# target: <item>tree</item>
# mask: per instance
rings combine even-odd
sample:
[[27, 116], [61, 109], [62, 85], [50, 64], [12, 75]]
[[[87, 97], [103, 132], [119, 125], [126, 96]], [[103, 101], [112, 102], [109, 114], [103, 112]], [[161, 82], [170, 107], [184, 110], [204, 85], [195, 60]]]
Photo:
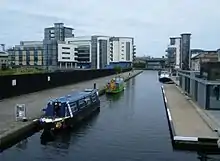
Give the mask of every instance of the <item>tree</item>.
[[115, 66], [114, 69], [117, 75], [118, 74], [122, 72], [122, 68], [119, 66]]

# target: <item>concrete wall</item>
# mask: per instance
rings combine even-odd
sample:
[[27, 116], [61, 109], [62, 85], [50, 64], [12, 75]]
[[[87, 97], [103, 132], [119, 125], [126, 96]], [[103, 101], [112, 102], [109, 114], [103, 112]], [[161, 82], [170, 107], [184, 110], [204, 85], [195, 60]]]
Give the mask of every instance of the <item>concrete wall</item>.
[[[19, 96], [17, 95], [25, 94], [56, 87], [80, 82], [97, 78], [102, 77], [109, 76], [117, 73], [114, 69], [103, 69], [101, 70], [75, 70], [63, 72], [63, 71], [56, 72], [50, 73], [30, 74], [16, 75], [12, 75], [0, 76], [0, 88], [1, 90], [0, 95], [0, 99], [7, 98], [14, 96]], [[123, 69], [122, 72], [126, 72], [131, 70], [131, 68], [127, 69]]]
[[195, 80], [190, 79], [190, 94], [189, 92], [190, 96], [192, 96], [195, 100]]
[[217, 98], [215, 92], [214, 94], [214, 90], [212, 89], [214, 89], [214, 85], [210, 85], [208, 88], [210, 95], [209, 99], [208, 97], [209, 101], [209, 109], [220, 109], [220, 99]]
[[200, 106], [205, 109], [206, 109], [206, 85], [202, 84], [203, 83], [198, 83], [198, 93], [197, 97], [198, 95], [197, 101]]
[[[215, 97], [217, 96], [213, 96], [212, 91], [210, 91], [209, 87], [210, 85], [202, 81], [199, 81], [198, 78], [195, 77], [195, 73], [191, 73], [188, 75], [183, 74], [179, 73], [179, 77], [180, 81], [182, 80], [182, 85], [180, 84], [180, 86], [185, 92], [191, 96], [193, 100], [197, 102], [199, 106], [205, 109], [220, 109], [220, 101], [216, 100]], [[210, 99], [209, 97], [210, 94]]]

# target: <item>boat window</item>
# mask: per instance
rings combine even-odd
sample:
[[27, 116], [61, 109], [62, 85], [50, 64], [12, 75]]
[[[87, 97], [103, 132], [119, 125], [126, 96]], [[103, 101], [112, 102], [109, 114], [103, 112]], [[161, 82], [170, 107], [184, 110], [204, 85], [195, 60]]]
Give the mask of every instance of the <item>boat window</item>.
[[85, 98], [86, 105], [90, 105], [91, 104], [91, 100], [89, 96]]
[[92, 102], [96, 102], [96, 94], [92, 94], [91, 96]]
[[77, 106], [76, 102], [73, 102], [69, 103], [69, 104], [72, 111], [76, 111], [77, 110]]
[[79, 100], [79, 108], [81, 108], [85, 107], [86, 104], [85, 103], [84, 99], [80, 99], [82, 100]]

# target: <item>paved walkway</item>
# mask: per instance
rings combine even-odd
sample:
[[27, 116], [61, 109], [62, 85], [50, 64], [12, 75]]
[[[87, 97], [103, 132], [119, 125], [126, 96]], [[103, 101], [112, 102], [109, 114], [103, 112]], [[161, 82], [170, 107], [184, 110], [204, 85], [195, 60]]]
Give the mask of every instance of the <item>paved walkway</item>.
[[[11, 98], [2, 100], [0, 102], [0, 135], [8, 131], [9, 129], [14, 128], [17, 126], [20, 126], [20, 123], [16, 123], [15, 120], [14, 109], [16, 104], [25, 104], [27, 108], [27, 115], [29, 119], [39, 118], [41, 114], [42, 114], [41, 109], [45, 107], [47, 102], [50, 98], [56, 98], [64, 95], [67, 94], [72, 91], [77, 90], [83, 90], [86, 88], [93, 88], [94, 82], [96, 82], [97, 86], [97, 88], [102, 88], [107, 82], [109, 80], [115, 76], [113, 75], [92, 80], [74, 84], [60, 87], [42, 91], [24, 95]], [[123, 77], [128, 77], [129, 72], [127, 72], [122, 74]], [[134, 74], [141, 71], [134, 71], [133, 74]]]
[[[212, 130], [220, 130], [220, 115], [220, 111], [218, 110], [206, 110], [200, 107], [199, 106], [198, 104], [193, 101], [192, 101], [194, 105], [195, 106], [197, 106], [194, 108], [197, 108], [197, 112], [199, 111], [200, 116], [205, 120], [205, 122], [209, 124], [212, 129]], [[176, 84], [179, 86], [179, 80], [176, 79], [176, 77], [172, 77], [172, 79], [175, 83]], [[179, 90], [183, 90], [179, 87], [177, 87], [181, 89]], [[220, 133], [220, 131], [219, 131], [219, 135]]]
[[173, 122], [175, 130], [176, 135], [180, 136], [197, 137], [218, 137], [217, 133], [213, 131], [209, 127], [206, 123], [200, 116], [196, 110], [193, 106], [177, 88], [175, 84], [165, 84], [164, 87], [165, 93], [167, 98], [168, 104]]

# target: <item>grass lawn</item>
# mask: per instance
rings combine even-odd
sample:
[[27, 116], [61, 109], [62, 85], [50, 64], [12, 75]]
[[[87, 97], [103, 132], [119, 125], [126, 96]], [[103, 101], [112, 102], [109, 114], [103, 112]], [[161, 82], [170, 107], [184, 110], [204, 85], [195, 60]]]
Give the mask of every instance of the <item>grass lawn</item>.
[[30, 74], [43, 73], [46, 71], [34, 68], [16, 68], [12, 69], [0, 70], [0, 76], [7, 75], [15, 75]]

